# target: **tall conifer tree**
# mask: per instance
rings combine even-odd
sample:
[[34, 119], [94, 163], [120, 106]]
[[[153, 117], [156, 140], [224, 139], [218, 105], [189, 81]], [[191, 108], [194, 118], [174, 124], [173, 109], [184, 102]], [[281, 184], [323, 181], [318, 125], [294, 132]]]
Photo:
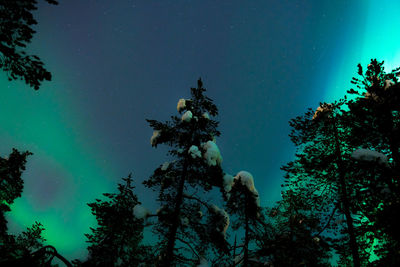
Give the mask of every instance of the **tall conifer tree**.
[[[226, 212], [214, 205], [210, 204], [206, 197], [206, 193], [211, 190], [213, 186], [222, 187], [221, 155], [214, 139], [221, 134], [217, 129], [218, 122], [213, 119], [218, 113], [217, 108], [211, 99], [204, 95], [205, 90], [199, 78], [197, 88], [191, 88], [191, 99], [179, 99], [177, 109], [181, 116], [172, 116], [170, 121], [164, 123], [153, 120], [147, 120], [154, 131], [151, 141], [152, 146], [164, 144], [170, 147], [169, 154], [175, 158], [173, 162], [165, 163], [155, 170], [153, 174], [144, 184], [148, 187], [158, 192], [158, 201], [162, 208], [157, 212], [158, 220], [153, 230], [161, 238], [158, 245], [160, 260], [158, 266], [175, 266], [190, 265], [203, 261], [209, 249], [213, 250], [217, 247], [227, 249], [225, 238], [226, 231], [229, 223], [229, 219]], [[213, 243], [217, 246], [209, 246]]]

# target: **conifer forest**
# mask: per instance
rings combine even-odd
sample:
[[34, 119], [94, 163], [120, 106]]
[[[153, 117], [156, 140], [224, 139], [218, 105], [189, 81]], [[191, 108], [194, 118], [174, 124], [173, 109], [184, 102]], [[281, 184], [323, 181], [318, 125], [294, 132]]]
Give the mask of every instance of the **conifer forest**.
[[[281, 137], [290, 141], [295, 150], [291, 160], [281, 165], [280, 198], [271, 205], [264, 205], [261, 187], [262, 177], [253, 175], [253, 169], [239, 169], [232, 173], [225, 168], [224, 151], [220, 145], [225, 136], [220, 127], [224, 122], [219, 115], [224, 112], [210, 95], [214, 88], [208, 85], [208, 78], [200, 77], [188, 85], [185, 96], [164, 99], [170, 112], [166, 117], [142, 117], [152, 135], [140, 142], [152, 148], [152, 152], [162, 154], [169, 160], [156, 165], [149, 176], [140, 180], [136, 175], [136, 169], [126, 170], [125, 177], [114, 177], [113, 190], [101, 193], [84, 205], [90, 213], [88, 217], [96, 223], [81, 235], [87, 245], [85, 258], [70, 258], [44, 236], [47, 230], [47, 221], [30, 220], [30, 225], [20, 232], [10, 231], [10, 216], [14, 211], [14, 205], [25, 193], [24, 173], [28, 171], [37, 152], [20, 145], [7, 147], [8, 155], [0, 154], [0, 266], [153, 266], [162, 267], [183, 266], [272, 267], [355, 266], [400, 266], [400, 229], [397, 224], [400, 205], [400, 67], [386, 70], [384, 60], [371, 58], [368, 64], [355, 65], [353, 76], [341, 97], [329, 102], [321, 101], [289, 120], [289, 134]], [[64, 1], [0, 0], [0, 66], [8, 84], [22, 82], [26, 88], [13, 89], [34, 91], [33, 99], [42, 93], [44, 84], [53, 84], [54, 73], [40, 56], [28, 51], [37, 30], [43, 26], [34, 18], [39, 5], [61, 9]], [[144, 195], [152, 196], [156, 209], [150, 208], [145, 204]], [[145, 99], [146, 105], [155, 105], [155, 98]], [[3, 117], [13, 118], [13, 114], [1, 114], [0, 123]], [[235, 156], [240, 162], [242, 155], [238, 152]], [[229, 139], [222, 143], [234, 146]], [[67, 229], [56, 229], [61, 233]], [[0, 92], [0, 98], [7, 97]]]

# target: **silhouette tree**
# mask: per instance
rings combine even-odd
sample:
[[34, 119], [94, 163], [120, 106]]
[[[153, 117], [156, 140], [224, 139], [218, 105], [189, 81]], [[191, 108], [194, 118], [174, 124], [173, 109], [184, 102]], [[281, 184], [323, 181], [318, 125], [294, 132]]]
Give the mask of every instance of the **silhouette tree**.
[[109, 200], [104, 200], [96, 199], [96, 202], [88, 204], [97, 220], [98, 228], [91, 228], [92, 234], [85, 234], [90, 245], [88, 248], [89, 253], [88, 260], [83, 263], [77, 261], [73, 262], [78, 265], [87, 266], [137, 266], [141, 263], [148, 263], [149, 257], [148, 248], [140, 244], [143, 237], [144, 219], [137, 216], [137, 209], [140, 208], [140, 203], [133, 192], [132, 179], [130, 174], [127, 178], [123, 178], [124, 184], [118, 184], [118, 193], [106, 193], [102, 194]]
[[145, 186], [158, 192], [158, 201], [161, 205], [161, 209], [157, 212], [158, 220], [153, 228], [154, 232], [161, 237], [157, 246], [159, 251], [159, 266], [189, 265], [203, 261], [208, 249], [213, 250], [217, 247], [227, 252], [228, 247], [225, 240], [225, 235], [229, 222], [229, 218], [224, 210], [210, 204], [206, 199], [206, 194], [215, 186], [222, 187], [222, 170], [220, 166], [222, 159], [214, 138], [221, 134], [217, 129], [218, 122], [209, 117], [218, 115], [217, 108], [210, 99], [203, 94], [206, 90], [202, 87], [202, 81], [198, 79], [198, 88], [191, 88], [191, 99], [180, 99], [177, 106], [178, 113], [182, 113], [182, 117], [172, 116], [170, 121], [164, 123], [153, 120], [147, 120], [154, 131], [151, 141], [152, 146], [163, 144], [170, 146], [169, 155], [176, 157], [175, 161], [164, 164], [155, 170], [152, 176], [144, 182]]
[[[227, 175], [224, 176], [224, 187], [229, 190], [226, 194], [227, 202], [227, 210], [229, 214], [236, 216], [232, 220], [232, 229], [236, 230], [240, 229], [244, 229], [244, 239], [243, 245], [240, 246], [243, 253], [239, 252], [237, 256], [235, 251], [234, 260], [237, 257], [236, 264], [242, 263], [242, 266], [250, 266], [249, 261], [250, 256], [249, 245], [250, 241], [255, 239], [253, 238], [258, 235], [260, 230], [263, 226], [263, 222], [261, 219], [261, 210], [259, 196], [254, 184], [253, 176], [249, 173], [245, 171], [241, 171], [234, 177]], [[234, 249], [236, 249], [235, 245]]]
[[[38, 22], [33, 18], [32, 11], [37, 9], [37, 0], [15, 0], [11, 1], [5, 0], [0, 0], [0, 68], [7, 73], [9, 81], [19, 79], [24, 80], [28, 85], [36, 90], [39, 88], [43, 80], [51, 80], [51, 73], [46, 70], [42, 61], [35, 55], [29, 55], [24, 51], [28, 43], [30, 43], [35, 31], [31, 28]], [[57, 4], [57, 1], [51, 0], [45, 0], [51, 4]]]
[[14, 148], [12, 152], [8, 157], [4, 158], [0, 157], [0, 237], [6, 236], [7, 232], [7, 221], [5, 217], [5, 212], [10, 212], [10, 206], [14, 201], [17, 198], [21, 196], [23, 189], [23, 181], [21, 177], [22, 173], [25, 169], [26, 159], [27, 156], [32, 155], [32, 153], [28, 151], [21, 153]]
[[358, 208], [362, 213], [364, 219], [361, 223], [363, 235], [375, 244], [374, 253], [378, 257], [377, 264], [392, 266], [400, 264], [400, 232], [397, 226], [396, 214], [400, 206], [400, 185], [398, 179], [400, 172], [399, 131], [400, 127], [400, 85], [397, 78], [400, 68], [395, 69], [390, 73], [386, 73], [383, 66], [384, 62], [379, 62], [374, 58], [364, 72], [362, 66], [358, 64], [358, 73], [362, 79], [353, 78], [352, 83], [356, 85], [358, 89], [352, 89], [347, 92], [357, 97], [348, 102], [348, 116], [352, 122], [350, 138], [352, 143], [356, 146], [362, 147], [365, 155], [360, 154], [354, 162], [353, 166], [357, 171], [356, 178], [361, 187], [357, 195]]
[[26, 157], [33, 154], [27, 151], [22, 153], [15, 149], [7, 158], [0, 157], [0, 266], [50, 266], [54, 257], [56, 257], [68, 266], [72, 265], [62, 256], [61, 256], [53, 246], [44, 246], [43, 243], [45, 240], [41, 234], [44, 229], [40, 223], [36, 222], [24, 232], [17, 236], [7, 233], [7, 221], [5, 217], [5, 213], [11, 211], [10, 205], [14, 203], [15, 199], [21, 196], [23, 189], [23, 181], [21, 177], [22, 173], [25, 169]]
[[338, 252], [344, 254], [351, 250], [352, 262], [355, 267], [360, 266], [360, 254], [363, 250], [357, 242], [355, 227], [359, 222], [358, 210], [354, 209], [354, 193], [360, 188], [359, 184], [352, 180], [351, 165], [351, 153], [353, 148], [348, 141], [351, 124], [343, 109], [346, 99], [330, 104], [322, 103], [315, 113], [310, 110], [304, 115], [291, 120], [290, 123], [292, 130], [290, 137], [292, 141], [298, 148], [295, 160], [282, 167], [286, 174], [285, 186], [291, 189], [299, 189], [294, 191], [301, 197], [308, 198], [310, 203], [314, 203], [316, 211], [320, 211], [320, 217], [327, 225], [326, 230], [332, 222], [331, 218], [341, 214], [345, 217], [343, 230], [346, 235], [339, 239], [344, 245], [344, 249]]
[[264, 216], [266, 220], [261, 234], [255, 237], [258, 249], [256, 253], [257, 258], [261, 259], [269, 265], [266, 266], [285, 266], [289, 267], [300, 266], [331, 266], [329, 260], [331, 256], [329, 252], [330, 248], [329, 239], [321, 235], [324, 229], [321, 224], [320, 218], [313, 213], [312, 208], [307, 200], [298, 195], [291, 190], [282, 191], [282, 200], [278, 202], [276, 206], [267, 210]]

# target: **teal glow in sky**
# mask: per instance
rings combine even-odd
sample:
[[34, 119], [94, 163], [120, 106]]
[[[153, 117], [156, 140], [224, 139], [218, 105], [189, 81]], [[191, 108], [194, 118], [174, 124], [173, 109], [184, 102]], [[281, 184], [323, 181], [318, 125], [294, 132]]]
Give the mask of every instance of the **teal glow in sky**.
[[386, 71], [400, 65], [400, 51], [397, 46], [400, 27], [400, 22], [396, 17], [400, 10], [400, 4], [390, 0], [372, 1], [250, 1], [245, 4], [240, 1], [120, 1], [116, 4], [109, 1], [62, 1], [57, 7], [41, 3], [35, 15], [39, 23], [30, 50], [40, 56], [53, 75], [53, 81], [47, 83], [37, 92], [18, 82], [8, 82], [4, 75], [0, 76], [1, 95], [0, 100], [0, 152], [3, 157], [13, 148], [34, 152], [28, 159], [23, 197], [17, 200], [10, 215], [10, 229], [16, 232], [38, 220], [45, 226], [45, 238], [69, 259], [86, 255], [84, 233], [88, 233], [95, 220], [86, 204], [105, 193], [115, 191], [117, 183], [131, 172], [136, 182], [138, 198], [153, 211], [157, 208], [152, 195], [143, 190], [141, 183], [152, 171], [166, 160], [166, 148], [151, 148], [149, 141], [153, 130], [145, 123], [145, 118], [164, 120], [175, 114], [177, 99], [189, 96], [189, 88], [196, 85], [197, 78], [201, 76], [210, 96], [221, 111], [219, 116], [221, 136], [217, 141], [223, 157], [223, 169], [232, 175], [244, 169], [252, 173], [263, 205], [270, 205], [279, 198], [283, 176], [279, 168], [293, 157], [294, 149], [290, 142], [288, 121], [311, 107], [317, 107], [320, 101], [329, 101], [342, 97], [351, 86], [350, 81], [356, 73], [358, 63], [367, 64], [372, 57], [386, 61]]

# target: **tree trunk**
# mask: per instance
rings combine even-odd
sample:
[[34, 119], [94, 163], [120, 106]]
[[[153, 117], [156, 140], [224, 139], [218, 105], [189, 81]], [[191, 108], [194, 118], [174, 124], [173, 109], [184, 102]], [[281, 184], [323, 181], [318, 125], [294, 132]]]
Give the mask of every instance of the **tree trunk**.
[[170, 267], [174, 257], [174, 248], [176, 239], [176, 235], [179, 224], [179, 218], [180, 214], [181, 206], [183, 202], [183, 193], [185, 180], [188, 166], [187, 160], [185, 157], [182, 174], [179, 183], [178, 191], [175, 200], [176, 200], [172, 220], [172, 225], [169, 232], [167, 248], [165, 257], [162, 261], [161, 267]]
[[360, 261], [358, 251], [358, 247], [357, 243], [353, 224], [353, 220], [351, 216], [350, 209], [350, 204], [348, 199], [345, 179], [345, 175], [343, 166], [342, 157], [339, 140], [339, 135], [337, 129], [336, 121], [334, 115], [332, 114], [333, 127], [335, 140], [335, 148], [337, 163], [339, 174], [339, 182], [341, 194], [341, 201], [343, 205], [349, 235], [350, 239], [350, 247], [352, 252], [353, 262], [354, 267], [360, 267]]
[[[249, 220], [248, 211], [246, 207], [245, 212], [245, 235], [244, 252], [244, 256], [243, 267], [247, 267], [248, 265], [248, 252], [249, 234]], [[245, 207], [249, 206], [248, 205], [249, 200], [248, 197], [248, 192], [246, 192], [245, 197]]]

